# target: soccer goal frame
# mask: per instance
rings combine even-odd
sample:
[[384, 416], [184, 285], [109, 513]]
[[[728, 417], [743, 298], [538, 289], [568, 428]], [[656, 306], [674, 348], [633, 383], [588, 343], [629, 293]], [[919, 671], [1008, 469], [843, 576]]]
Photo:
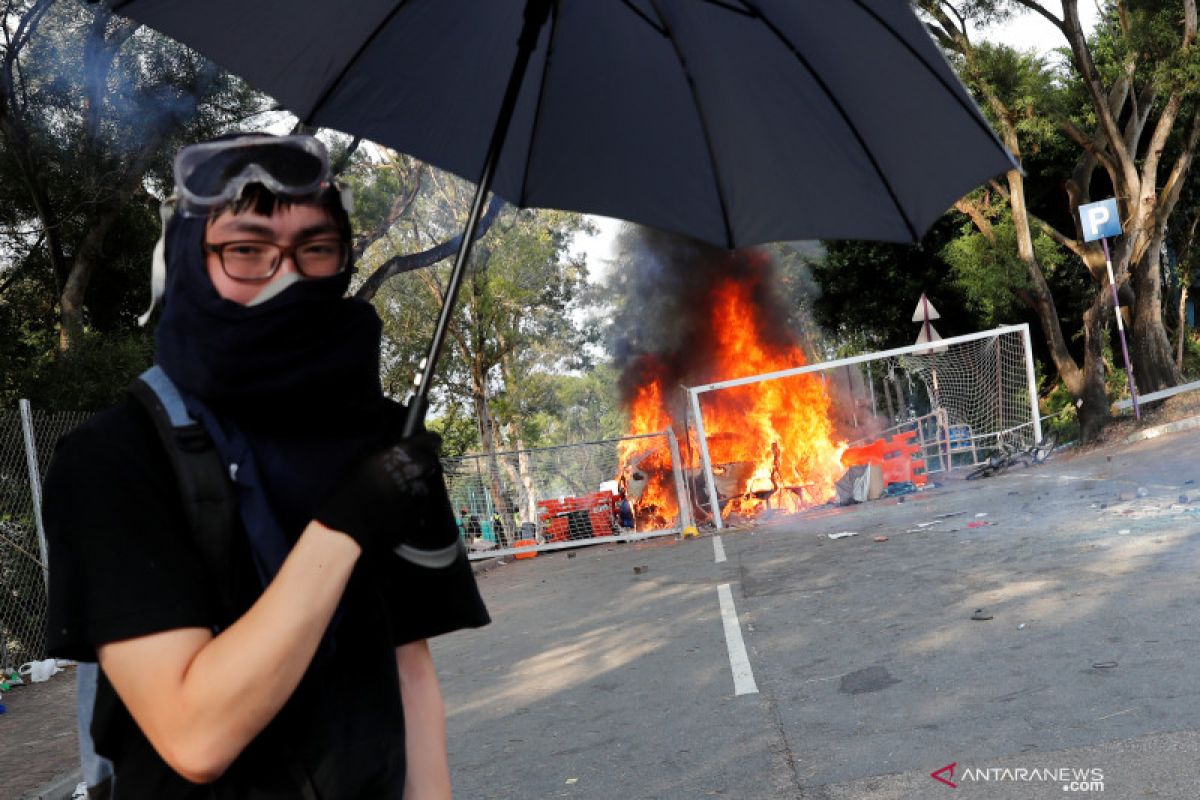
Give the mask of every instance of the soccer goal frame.
[[[720, 530], [725, 527], [710, 454], [700, 397], [706, 393], [773, 380], [911, 355], [930, 356], [936, 360], [936, 354], [946, 352], [952, 347], [988, 339], [996, 340], [998, 349], [1001, 337], [1019, 335], [1022, 344], [1029, 412], [1029, 420], [1005, 429], [989, 432], [986, 436], [999, 442], [1003, 435], [1028, 427], [1032, 429], [1032, 442], [1041, 442], [1042, 433], [1030, 331], [1027, 322], [918, 344], [806, 365], [790, 369], [689, 387], [685, 387], [691, 420], [694, 425], [704, 483], [715, 527]], [[937, 426], [938, 437], [945, 437], [945, 460], [940, 468], [950, 470], [953, 456], [946, 414], [936, 406], [931, 413], [942, 420]]]

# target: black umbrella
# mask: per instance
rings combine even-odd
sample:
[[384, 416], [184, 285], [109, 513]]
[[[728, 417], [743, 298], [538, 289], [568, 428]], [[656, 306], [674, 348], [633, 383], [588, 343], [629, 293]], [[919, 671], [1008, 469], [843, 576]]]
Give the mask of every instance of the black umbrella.
[[478, 183], [477, 192], [409, 420], [410, 431], [423, 415], [428, 389], [488, 190], [521, 207], [551, 207], [619, 217], [731, 248], [777, 240], [822, 239], [916, 240], [955, 200], [986, 179], [1015, 166], [905, 0], [359, 0], [351, 4], [314, 0], [107, 0], [112, 8], [186, 43], [280, 101], [307, 124], [339, 129], [388, 145]]

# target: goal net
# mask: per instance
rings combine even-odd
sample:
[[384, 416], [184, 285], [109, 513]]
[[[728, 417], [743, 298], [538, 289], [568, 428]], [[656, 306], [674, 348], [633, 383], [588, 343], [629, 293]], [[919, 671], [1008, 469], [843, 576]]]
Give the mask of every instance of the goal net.
[[855, 448], [910, 452], [921, 475], [976, 463], [1003, 446], [1026, 447], [1041, 439], [1029, 328], [1023, 324], [735, 379], [689, 388], [688, 445], [691, 487], [704, 512], [755, 515], [773, 507], [793, 511], [830, 501]]

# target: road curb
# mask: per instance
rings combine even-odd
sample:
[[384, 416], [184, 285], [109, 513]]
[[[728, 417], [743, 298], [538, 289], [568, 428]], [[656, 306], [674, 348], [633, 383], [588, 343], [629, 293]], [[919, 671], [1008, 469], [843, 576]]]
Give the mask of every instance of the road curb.
[[1133, 443], [1144, 440], [1157, 438], [1168, 434], [1190, 430], [1200, 429], [1200, 416], [1194, 416], [1173, 422], [1140, 430], [1133, 433], [1126, 437], [1125, 443]]

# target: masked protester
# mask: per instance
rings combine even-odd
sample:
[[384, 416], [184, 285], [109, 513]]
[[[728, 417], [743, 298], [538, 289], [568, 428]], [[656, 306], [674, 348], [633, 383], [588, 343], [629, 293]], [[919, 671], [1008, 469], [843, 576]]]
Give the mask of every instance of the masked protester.
[[437, 458], [437, 440], [427, 434], [401, 439], [404, 408], [383, 397], [379, 381], [380, 322], [370, 304], [345, 297], [351, 276], [350, 227], [343, 193], [330, 179], [326, 149], [313, 137], [245, 136], [185, 147], [175, 161], [176, 190], [155, 260], [154, 294], [163, 304], [156, 334], [156, 380], [176, 392], [191, 420], [205, 432], [229, 476], [231, 535], [223, 548], [198, 544], [174, 461], [150, 412], [133, 397], [93, 417], [59, 443], [45, 487], [44, 516], [50, 544], [49, 654], [99, 663], [91, 729], [96, 752], [113, 762], [112, 798], [449, 798], [442, 699], [426, 639], [489, 621], [463, 550]]

